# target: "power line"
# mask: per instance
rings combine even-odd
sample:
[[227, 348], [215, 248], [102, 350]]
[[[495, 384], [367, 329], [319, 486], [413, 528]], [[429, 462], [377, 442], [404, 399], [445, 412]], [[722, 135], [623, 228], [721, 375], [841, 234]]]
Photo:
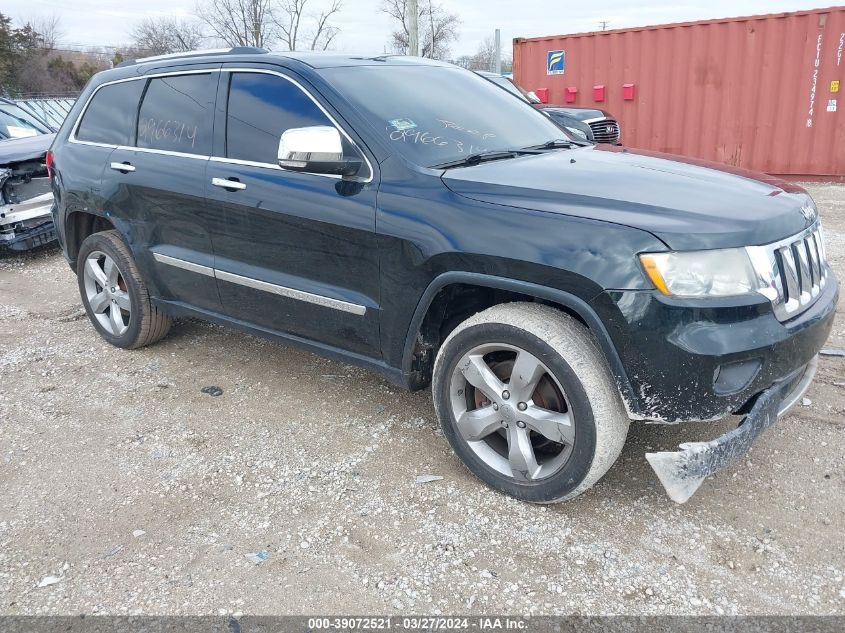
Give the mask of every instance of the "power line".
[[100, 46], [94, 45], [84, 48], [68, 48], [64, 46], [28, 46], [23, 50], [33, 50], [47, 52], [80, 53], [101, 53], [105, 50], [113, 51], [126, 49], [130, 47], [130, 43], [122, 46]]
[[111, 45], [89, 44], [78, 43], [70, 42], [66, 42], [62, 41], [59, 46], [70, 48], [90, 48], [94, 47], [109, 48], [119, 48], [119, 46]]

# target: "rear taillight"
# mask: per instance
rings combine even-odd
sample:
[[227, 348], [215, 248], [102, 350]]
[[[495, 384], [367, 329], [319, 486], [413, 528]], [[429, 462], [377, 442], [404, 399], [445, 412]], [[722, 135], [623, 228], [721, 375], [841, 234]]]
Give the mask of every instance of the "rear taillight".
[[46, 168], [47, 168], [48, 175], [52, 180], [53, 174], [54, 157], [52, 151], [48, 150], [45, 161]]

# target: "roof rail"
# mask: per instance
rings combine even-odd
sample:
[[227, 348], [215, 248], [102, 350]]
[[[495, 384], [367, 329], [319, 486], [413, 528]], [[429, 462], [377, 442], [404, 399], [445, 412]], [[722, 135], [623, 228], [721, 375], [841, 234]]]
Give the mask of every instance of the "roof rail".
[[173, 53], [127, 60], [120, 63], [116, 67], [123, 67], [143, 63], [164, 60], [210, 56], [225, 55], [266, 54], [270, 52], [268, 49], [253, 47], [233, 47], [231, 48], [197, 50]]

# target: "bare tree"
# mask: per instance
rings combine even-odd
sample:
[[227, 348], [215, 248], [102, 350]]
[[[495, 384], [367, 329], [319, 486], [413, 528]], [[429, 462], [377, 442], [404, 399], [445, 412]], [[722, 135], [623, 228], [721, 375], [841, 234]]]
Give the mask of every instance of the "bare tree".
[[[341, 0], [333, 0], [331, 5], [317, 15], [310, 15], [305, 12], [310, 0], [283, 0], [273, 9], [274, 21], [279, 30], [281, 42], [289, 51], [302, 50], [303, 42], [312, 50], [327, 50], [339, 32], [338, 28], [330, 24], [329, 19], [340, 10], [342, 5]], [[308, 29], [307, 22], [313, 21], [313, 26]]]
[[[495, 71], [495, 39], [491, 36], [487, 36], [480, 44], [476, 52], [472, 55], [464, 55], [455, 60], [456, 64], [470, 70]], [[510, 54], [505, 51], [502, 58], [502, 68], [503, 72], [509, 72], [512, 68], [512, 60]]]
[[36, 16], [29, 20], [27, 22], [38, 35], [39, 45], [45, 49], [50, 51], [54, 50], [65, 33], [61, 25], [61, 20], [59, 14], [45, 14]]
[[474, 70], [494, 71], [493, 66], [495, 62], [495, 39], [489, 36], [482, 41], [473, 57]]
[[341, 10], [342, 0], [330, 0], [331, 4], [319, 13], [309, 11], [313, 0], [198, 0], [195, 14], [209, 26], [214, 36], [229, 46], [243, 46], [268, 47], [278, 43], [290, 50], [300, 50], [307, 47], [313, 50], [327, 50], [339, 32], [338, 28], [331, 24], [331, 19]]
[[273, 14], [276, 3], [272, 0], [201, 0], [196, 9], [196, 15], [209, 26], [214, 35], [228, 45], [233, 47], [242, 46], [267, 47], [278, 38], [278, 28]]
[[339, 28], [330, 24], [329, 20], [335, 13], [339, 12], [342, 6], [341, 0], [333, 0], [332, 4], [316, 18], [316, 23], [311, 35], [311, 50], [327, 50], [335, 38], [340, 32]]
[[201, 26], [198, 22], [182, 20], [172, 17], [149, 17], [136, 24], [131, 33], [132, 41], [134, 48], [143, 51], [148, 55], [157, 55], [194, 50], [201, 48], [204, 38], [204, 34]]
[[[441, 5], [436, 3], [432, 0], [421, 0], [418, 4], [419, 14], [418, 18], [421, 56], [438, 59], [448, 58], [451, 43], [458, 39], [460, 20], [457, 14], [450, 13]], [[394, 51], [400, 54], [407, 54], [409, 47], [408, 8], [407, 0], [384, 0], [382, 10], [399, 23], [399, 28], [392, 34], [391, 43]]]
[[274, 13], [274, 21], [279, 30], [282, 43], [289, 51], [296, 51], [299, 34], [300, 24], [304, 11], [307, 0], [283, 0], [280, 6]]

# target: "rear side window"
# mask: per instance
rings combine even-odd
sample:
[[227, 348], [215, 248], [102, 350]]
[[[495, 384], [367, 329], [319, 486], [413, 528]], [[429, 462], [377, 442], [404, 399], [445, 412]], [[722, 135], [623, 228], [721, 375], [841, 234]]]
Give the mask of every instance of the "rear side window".
[[211, 155], [215, 96], [218, 77], [216, 73], [162, 77], [151, 79], [141, 105], [138, 124], [137, 147], [203, 155]]
[[139, 99], [145, 83], [142, 79], [103, 86], [94, 95], [84, 114], [76, 135], [77, 140], [115, 145], [133, 145], [135, 130], [135, 122]]
[[232, 73], [227, 110], [226, 147], [228, 158], [271, 164], [278, 164], [278, 148], [282, 133], [287, 129], [314, 126], [333, 126], [333, 124], [318, 106], [299, 88], [291, 82], [274, 75], [251, 73]]

